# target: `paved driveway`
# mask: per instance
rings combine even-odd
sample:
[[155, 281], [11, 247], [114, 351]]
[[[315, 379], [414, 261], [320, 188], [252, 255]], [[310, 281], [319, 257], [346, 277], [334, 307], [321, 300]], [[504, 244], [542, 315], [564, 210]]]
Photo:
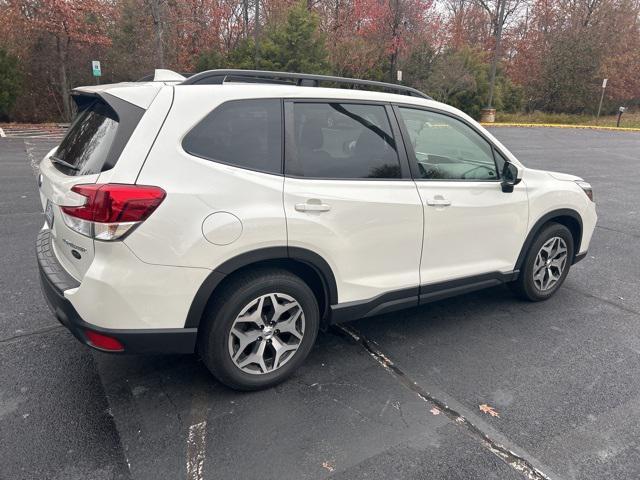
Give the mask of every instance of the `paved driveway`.
[[[32, 241], [43, 222], [30, 163], [51, 147], [48, 139], [0, 138], [0, 284], [4, 297], [0, 305], [0, 479], [259, 479], [516, 479], [520, 478], [587, 479], [637, 479], [640, 475], [640, 213], [640, 134], [539, 128], [497, 128], [493, 131], [526, 165], [581, 175], [593, 184], [600, 218], [588, 257], [573, 269], [564, 286], [548, 303], [532, 304], [516, 301], [504, 286], [398, 313], [358, 321], [321, 335], [307, 363], [291, 381], [269, 391], [241, 395], [217, 384], [194, 356], [119, 357], [90, 352], [56, 324], [40, 295]], [[500, 416], [480, 412], [479, 405], [491, 405]]]

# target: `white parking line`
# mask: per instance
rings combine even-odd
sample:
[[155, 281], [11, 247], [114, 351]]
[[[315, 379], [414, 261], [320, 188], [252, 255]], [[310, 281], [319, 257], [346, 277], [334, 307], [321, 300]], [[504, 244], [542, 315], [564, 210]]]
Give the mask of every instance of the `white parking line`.
[[429, 411], [433, 414], [433, 408], [435, 408], [460, 426], [463, 427], [477, 439], [481, 441], [482, 445], [507, 464], [530, 480], [549, 480], [550, 477], [534, 466], [530, 461], [495, 441], [479, 427], [425, 390], [416, 382], [408, 377], [394, 362], [381, 351], [375, 343], [367, 339], [351, 327], [339, 325], [337, 328], [365, 349], [365, 351], [393, 377], [398, 380], [400, 384], [416, 394], [423, 401], [433, 407]]
[[187, 457], [186, 462], [187, 476], [187, 480], [203, 480], [204, 476], [203, 476], [205, 456], [206, 438], [206, 421], [201, 422], [190, 426], [187, 441]]
[[0, 137], [13, 138], [20, 138], [51, 139], [59, 140], [66, 135], [66, 128], [63, 126], [43, 127], [33, 126], [23, 126], [5, 125], [4, 127], [0, 127]]
[[62, 135], [56, 135], [52, 134], [50, 135], [11, 135], [12, 138], [34, 139], [58, 140], [60, 140], [65, 137]]

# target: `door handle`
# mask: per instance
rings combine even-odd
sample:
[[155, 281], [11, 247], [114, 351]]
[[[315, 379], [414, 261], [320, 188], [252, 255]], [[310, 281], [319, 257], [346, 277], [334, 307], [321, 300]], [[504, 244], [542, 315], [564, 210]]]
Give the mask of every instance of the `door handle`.
[[439, 196], [435, 196], [434, 198], [430, 200], [428, 198], [427, 203], [428, 206], [444, 207], [449, 206], [451, 205], [451, 201], [444, 198], [445, 197]]
[[302, 212], [325, 212], [331, 209], [330, 205], [325, 204], [321, 203], [312, 203], [306, 202], [308, 203], [301, 203], [295, 204], [295, 210]]

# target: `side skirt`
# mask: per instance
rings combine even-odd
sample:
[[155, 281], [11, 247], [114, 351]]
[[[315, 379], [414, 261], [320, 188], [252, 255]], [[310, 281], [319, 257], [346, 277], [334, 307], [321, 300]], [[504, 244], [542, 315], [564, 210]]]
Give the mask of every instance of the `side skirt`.
[[425, 304], [439, 300], [510, 282], [517, 279], [519, 271], [515, 270], [507, 273], [495, 272], [443, 282], [425, 285], [418, 287], [388, 292], [366, 300], [331, 305], [329, 324], [335, 324], [386, 313]]
[[444, 282], [420, 286], [420, 304], [424, 304], [446, 298], [463, 294], [513, 281], [518, 278], [519, 270], [506, 273], [495, 272]]

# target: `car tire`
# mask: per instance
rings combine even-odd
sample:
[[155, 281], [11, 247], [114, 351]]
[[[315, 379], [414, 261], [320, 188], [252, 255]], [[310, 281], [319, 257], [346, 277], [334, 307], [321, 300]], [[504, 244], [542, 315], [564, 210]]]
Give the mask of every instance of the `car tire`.
[[287, 379], [302, 364], [314, 345], [320, 323], [318, 303], [311, 289], [302, 279], [286, 270], [278, 269], [259, 269], [253, 271], [243, 272], [230, 278], [221, 290], [214, 293], [215, 297], [205, 312], [198, 340], [198, 351], [205, 365], [220, 382], [233, 389], [247, 391], [269, 388]]
[[573, 236], [566, 226], [553, 222], [543, 227], [534, 240], [525, 258], [517, 280], [510, 284], [513, 291], [522, 299], [534, 302], [546, 300], [555, 294], [564, 281], [568, 273], [574, 257], [574, 249]]

